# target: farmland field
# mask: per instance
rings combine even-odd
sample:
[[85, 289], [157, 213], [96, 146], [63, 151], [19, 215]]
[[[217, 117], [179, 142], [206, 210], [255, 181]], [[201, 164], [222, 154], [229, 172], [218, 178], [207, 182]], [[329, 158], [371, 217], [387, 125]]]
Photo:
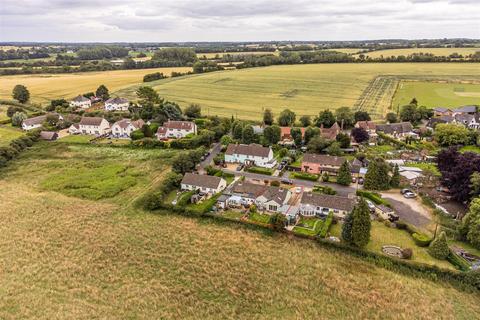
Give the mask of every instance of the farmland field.
[[471, 104], [480, 104], [480, 81], [476, 84], [456, 83], [421, 82], [401, 81], [392, 103], [394, 106], [408, 104], [414, 96], [418, 100], [420, 104], [430, 107], [442, 106], [447, 107], [454, 107]]
[[[321, 247], [310, 241], [255, 231], [233, 225], [225, 225], [163, 213], [152, 214], [133, 208], [132, 201], [155, 183], [160, 183], [172, 154], [166, 150], [137, 150], [96, 146], [60, 140], [52, 143], [40, 142], [0, 171], [0, 253], [1, 282], [0, 319], [103, 318], [163, 318], [190, 319], [315, 318], [330, 319], [377, 318], [381, 319], [402, 318], [447, 318], [470, 319], [480, 313], [479, 294], [462, 292], [438, 281], [410, 277], [379, 268], [360, 259]], [[126, 166], [138, 172], [136, 183], [117, 193], [93, 198], [49, 188], [45, 183], [55, 176], [66, 180], [69, 168], [97, 168], [110, 166], [112, 162]], [[94, 187], [104, 180], [119, 182], [113, 169], [102, 175], [81, 176], [85, 188]]]
[[133, 70], [128, 70], [61, 74], [42, 74], [26, 75], [4, 76], [0, 77], [0, 98], [11, 99], [11, 91], [16, 84], [22, 84], [27, 86], [30, 92], [32, 98], [32, 102], [42, 103], [46, 103], [53, 99], [64, 98], [68, 99], [80, 94], [96, 90], [99, 85], [103, 84], [107, 86], [111, 92], [142, 82], [145, 74], [156, 72], [162, 72], [169, 75], [172, 71], [186, 72], [192, 69], [184, 66], [177, 68], [164, 68]]
[[5, 146], [9, 144], [11, 140], [18, 138], [23, 135], [23, 132], [19, 129], [6, 125], [0, 125], [0, 147]]
[[437, 56], [447, 56], [453, 53], [457, 53], [466, 56], [474, 53], [480, 50], [480, 48], [475, 48], [410, 48], [392, 49], [380, 50], [367, 53], [363, 54], [372, 58], [387, 57], [403, 55], [406, 56], [415, 53], [430, 53]]
[[[260, 119], [264, 108], [271, 108], [277, 116], [283, 108], [290, 108], [300, 115], [317, 115], [320, 111], [328, 108], [333, 109], [343, 106], [348, 106], [366, 110], [378, 117], [388, 112], [399, 78], [428, 79], [432, 78], [467, 79], [473, 78], [480, 79], [480, 64], [405, 63], [387, 64], [371, 63], [373, 64], [332, 64], [286, 65], [217, 72], [156, 81], [148, 84], [154, 87], [161, 96], [185, 106], [191, 103], [199, 103], [203, 108], [204, 113], [226, 116], [232, 115], [247, 119]], [[134, 100], [136, 85], [118, 92]], [[375, 82], [378, 76], [385, 80]]]

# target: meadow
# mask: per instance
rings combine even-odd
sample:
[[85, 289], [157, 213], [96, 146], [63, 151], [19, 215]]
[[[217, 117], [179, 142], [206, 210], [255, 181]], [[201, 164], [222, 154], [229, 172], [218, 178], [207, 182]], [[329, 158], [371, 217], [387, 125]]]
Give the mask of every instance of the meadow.
[[395, 106], [408, 104], [414, 96], [418, 100], [420, 104], [429, 107], [435, 107], [439, 106], [448, 107], [456, 107], [464, 105], [480, 104], [480, 82], [475, 84], [463, 83], [450, 83], [428, 82], [420, 82], [402, 81], [398, 87], [397, 91], [394, 96], [392, 104]]
[[16, 84], [24, 84], [29, 90], [32, 98], [32, 102], [45, 104], [51, 102], [49, 100], [63, 98], [70, 99], [80, 94], [88, 92], [95, 91], [98, 86], [102, 84], [106, 85], [111, 92], [125, 88], [135, 84], [142, 83], [144, 74], [156, 72], [161, 72], [166, 75], [170, 75], [172, 71], [183, 72], [191, 71], [190, 67], [181, 67], [177, 68], [163, 68], [132, 70], [105, 71], [103, 72], [89, 72], [62, 74], [42, 74], [26, 75], [4, 76], [0, 77], [0, 98], [11, 99], [11, 94], [12, 90]]
[[[480, 313], [479, 294], [460, 291], [438, 281], [415, 278], [392, 272], [351, 256], [319, 246], [315, 242], [250, 229], [236, 225], [222, 224], [160, 212], [153, 214], [136, 209], [132, 204], [143, 192], [160, 184], [172, 154], [165, 150], [140, 150], [127, 148], [95, 146], [66, 140], [52, 143], [40, 142], [0, 171], [0, 253], [1, 282], [0, 319], [98, 318], [257, 319], [288, 318], [356, 319], [361, 318], [419, 318], [423, 319], [442, 318], [470, 319]], [[102, 197], [96, 200], [45, 188], [43, 182], [58, 176], [65, 177], [69, 168], [96, 168], [109, 165], [110, 160], [128, 166], [140, 173], [135, 184], [112, 196]], [[109, 169], [108, 176], [92, 174], [87, 184], [93, 186], [116, 175]]]
[[407, 48], [391, 49], [381, 50], [365, 53], [363, 54], [372, 58], [378, 58], [382, 56], [386, 58], [387, 57], [403, 55], [405, 56], [410, 55], [416, 53], [429, 53], [438, 56], [449, 56], [450, 54], [457, 53], [466, 56], [473, 54], [480, 50], [479, 46], [475, 48]]
[[[391, 110], [391, 100], [395, 91], [398, 77], [418, 79], [443, 78], [480, 78], [480, 68], [478, 64], [407, 63], [394, 63], [388, 64], [372, 63], [370, 64], [332, 64], [286, 65], [226, 71], [161, 80], [148, 83], [148, 85], [153, 86], [161, 96], [178, 103], [184, 107], [192, 103], [201, 104], [204, 114], [227, 116], [235, 116], [246, 119], [260, 120], [265, 108], [270, 108], [277, 115], [285, 108], [290, 108], [300, 115], [316, 115], [327, 108], [334, 109], [344, 106], [357, 107], [371, 112], [379, 118]], [[117, 93], [135, 100], [135, 91], [138, 85], [121, 90]], [[358, 103], [366, 97], [366, 103]], [[385, 81], [377, 81], [380, 77]]]
[[12, 127], [8, 125], [0, 125], [0, 147], [5, 146], [7, 146], [10, 142], [10, 141], [15, 139], [18, 138], [23, 135], [23, 132], [19, 129]]

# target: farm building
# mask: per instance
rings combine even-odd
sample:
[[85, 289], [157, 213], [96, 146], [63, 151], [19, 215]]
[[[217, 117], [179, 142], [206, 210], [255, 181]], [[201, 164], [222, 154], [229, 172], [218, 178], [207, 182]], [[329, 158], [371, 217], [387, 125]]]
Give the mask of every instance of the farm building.
[[41, 131], [40, 133], [40, 137], [38, 137], [42, 140], [50, 141], [54, 141], [58, 139], [58, 134], [57, 132], [49, 131]]

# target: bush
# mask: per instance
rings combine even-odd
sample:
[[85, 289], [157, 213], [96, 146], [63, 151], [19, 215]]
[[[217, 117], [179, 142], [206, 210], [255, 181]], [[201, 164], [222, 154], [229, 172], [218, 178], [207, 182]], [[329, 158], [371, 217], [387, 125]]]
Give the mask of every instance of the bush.
[[149, 148], [164, 148], [165, 146], [165, 142], [152, 138], [141, 138], [143, 139], [136, 140], [132, 140], [131, 145], [136, 147]]
[[321, 238], [325, 238], [326, 237], [331, 226], [333, 222], [333, 214], [334, 213], [330, 212], [327, 217], [323, 224], [321, 229], [319, 233], [319, 237]]
[[313, 190], [311, 191], [316, 192], [329, 195], [336, 195], [337, 193], [337, 191], [331, 187], [327, 186], [317, 185], [313, 187]]
[[149, 82], [166, 78], [166, 77], [163, 73], [157, 72], [156, 73], [146, 74], [143, 79], [143, 82]]
[[278, 181], [274, 180], [270, 182], [271, 187], [272, 186], [279, 187], [280, 186], [280, 182]]
[[412, 255], [413, 257], [413, 252], [411, 248], [406, 248], [402, 250], [402, 258], [407, 259], [411, 259]]
[[440, 260], [445, 260], [448, 256], [450, 254], [450, 250], [447, 243], [446, 236], [445, 232], [442, 232], [439, 237], [438, 237], [432, 241], [428, 249], [429, 254], [433, 257]]
[[248, 172], [267, 175], [272, 175], [273, 173], [271, 169], [259, 167], [250, 167], [249, 169], [248, 167], [246, 171]]
[[420, 247], [425, 247], [429, 246], [432, 241], [432, 238], [422, 233], [416, 233], [416, 232], [411, 235], [416, 245]]
[[314, 174], [307, 173], [303, 172], [294, 172], [290, 174], [291, 178], [304, 180], [313, 181], [317, 181], [319, 177], [318, 175]]
[[447, 257], [447, 261], [448, 261], [458, 269], [462, 271], [466, 271], [470, 270], [470, 265], [467, 261], [460, 257], [456, 254], [454, 252], [450, 252], [450, 253]]
[[130, 134], [130, 138], [133, 140], [139, 140], [144, 138], [145, 137], [143, 132], [140, 130], [136, 130], [134, 131]]
[[207, 166], [206, 168], [205, 166], [205, 170], [208, 176], [209, 175], [214, 176], [218, 174], [219, 172], [221, 175], [222, 171], [219, 169], [215, 168], [211, 166]]
[[360, 196], [366, 198], [370, 200], [374, 203], [378, 205], [384, 205], [390, 207], [391, 207], [391, 204], [386, 200], [382, 198], [380, 194], [374, 192], [370, 192], [363, 190], [357, 190], [356, 193], [357, 196]]

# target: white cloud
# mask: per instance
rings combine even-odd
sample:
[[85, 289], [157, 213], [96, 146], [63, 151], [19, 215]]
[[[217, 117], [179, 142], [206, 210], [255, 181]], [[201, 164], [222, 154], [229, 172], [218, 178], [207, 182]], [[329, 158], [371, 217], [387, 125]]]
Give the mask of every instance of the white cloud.
[[480, 38], [480, 7], [476, 0], [362, 0], [208, 0], [167, 0], [154, 2], [145, 0], [3, 0], [0, 9], [0, 41], [189, 41], [293, 40], [346, 40], [400, 38], [430, 38], [459, 37]]

